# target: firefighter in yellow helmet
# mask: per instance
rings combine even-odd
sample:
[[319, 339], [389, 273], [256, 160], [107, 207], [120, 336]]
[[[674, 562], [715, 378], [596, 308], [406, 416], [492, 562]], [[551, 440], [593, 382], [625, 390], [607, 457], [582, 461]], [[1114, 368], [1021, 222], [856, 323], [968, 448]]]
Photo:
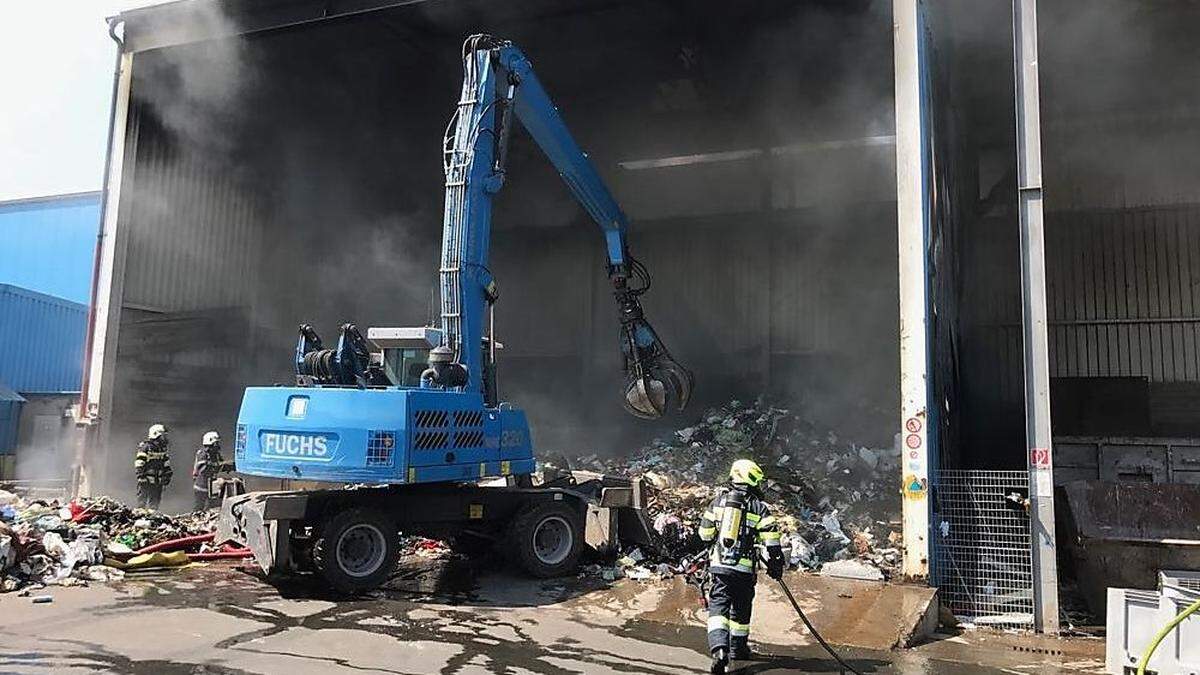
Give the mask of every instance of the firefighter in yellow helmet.
[[773, 578], [780, 578], [785, 567], [776, 520], [770, 513], [761, 491], [764, 473], [756, 463], [748, 459], [734, 461], [730, 471], [730, 486], [717, 495], [703, 515], [698, 535], [706, 542], [711, 542], [710, 565], [711, 584], [708, 601], [709, 615], [707, 626], [708, 643], [712, 657], [711, 673], [724, 673], [731, 659], [742, 660], [751, 658], [748, 640], [760, 545], [765, 548], [767, 572]]

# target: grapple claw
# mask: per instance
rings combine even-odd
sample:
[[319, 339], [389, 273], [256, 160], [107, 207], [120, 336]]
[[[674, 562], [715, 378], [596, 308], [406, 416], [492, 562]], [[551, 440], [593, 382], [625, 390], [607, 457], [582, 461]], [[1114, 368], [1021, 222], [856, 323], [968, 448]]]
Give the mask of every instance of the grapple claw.
[[689, 403], [694, 383], [692, 373], [667, 356], [659, 365], [659, 369], [662, 373], [664, 381], [670, 384], [670, 390], [674, 404], [677, 410], [684, 410]]
[[[638, 297], [650, 288], [650, 276], [642, 264], [632, 259], [628, 265], [613, 266], [610, 270], [610, 277], [614, 287], [614, 295], [620, 309], [620, 339], [626, 377], [623, 403], [626, 410], [637, 417], [655, 419], [662, 417], [670, 406], [682, 411], [690, 400], [694, 383], [692, 373], [675, 361], [644, 316]], [[631, 276], [640, 282], [636, 285], [629, 284]]]
[[629, 383], [625, 391], [624, 403], [626, 410], [635, 416], [646, 419], [655, 419], [660, 417], [665, 413], [666, 403], [666, 389], [662, 382], [651, 380], [644, 378], [637, 378]]
[[670, 406], [682, 411], [690, 400], [694, 382], [692, 374], [672, 358], [650, 325], [642, 317], [623, 326], [622, 345], [626, 363], [626, 385], [623, 402], [627, 411], [636, 416], [646, 419], [656, 419], [663, 416]]

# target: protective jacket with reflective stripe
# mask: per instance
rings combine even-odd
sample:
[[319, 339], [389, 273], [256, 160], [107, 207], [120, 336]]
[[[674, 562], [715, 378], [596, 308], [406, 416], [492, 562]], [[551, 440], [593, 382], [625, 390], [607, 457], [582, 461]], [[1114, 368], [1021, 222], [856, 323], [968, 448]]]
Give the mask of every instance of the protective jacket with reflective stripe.
[[171, 481], [172, 471], [167, 443], [160, 439], [147, 439], [139, 444], [134, 462], [135, 476], [138, 484], [167, 486]]

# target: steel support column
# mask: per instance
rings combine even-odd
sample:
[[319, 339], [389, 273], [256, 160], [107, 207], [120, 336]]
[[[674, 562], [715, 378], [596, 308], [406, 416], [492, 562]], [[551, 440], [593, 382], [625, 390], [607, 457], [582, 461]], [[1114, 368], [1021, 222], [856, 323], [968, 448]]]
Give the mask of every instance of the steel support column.
[[1035, 627], [1039, 632], [1058, 633], [1059, 626], [1049, 386], [1045, 263], [1037, 42], [1036, 0], [1013, 0], [1014, 33], [1014, 63], [1016, 106], [1017, 163], [1021, 256], [1026, 427], [1029, 472]]
[[903, 574], [913, 578], [927, 578], [929, 574], [930, 528], [929, 475], [934, 435], [930, 433], [929, 405], [932, 383], [929, 371], [930, 335], [928, 289], [928, 241], [931, 193], [927, 114], [928, 103], [924, 40], [923, 3], [919, 0], [893, 0], [898, 229], [901, 435], [904, 440], [900, 476], [904, 543]]
[[93, 299], [90, 351], [85, 356], [85, 364], [87, 387], [82, 393], [77, 423], [86, 428], [86, 436], [77, 469], [75, 492], [83, 496], [105, 484], [109, 427], [108, 422], [112, 408], [117, 342], [124, 283], [124, 270], [128, 238], [119, 221], [128, 123], [130, 110], [133, 69], [133, 54], [122, 50], [118, 58], [118, 69], [109, 153], [104, 211], [101, 215], [101, 230], [97, 263], [99, 267]]

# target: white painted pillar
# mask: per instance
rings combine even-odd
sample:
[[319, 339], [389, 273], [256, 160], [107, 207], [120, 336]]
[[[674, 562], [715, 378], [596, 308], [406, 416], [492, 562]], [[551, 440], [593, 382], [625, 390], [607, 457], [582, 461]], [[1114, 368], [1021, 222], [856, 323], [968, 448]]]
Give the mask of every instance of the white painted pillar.
[[77, 470], [75, 491], [82, 495], [89, 494], [104, 470], [105, 460], [102, 454], [107, 447], [107, 423], [112, 407], [112, 394], [117, 348], [117, 337], [122, 303], [127, 237], [120, 229], [118, 219], [120, 203], [133, 70], [133, 53], [126, 52], [121, 55], [113, 122], [105, 211], [102, 215], [101, 247], [93, 316], [94, 325], [91, 351], [86, 356], [85, 366], [88, 370], [87, 385], [78, 419], [80, 423], [87, 426], [86, 444]]
[[893, 0], [894, 31], [899, 280], [901, 439], [902, 454], [900, 484], [901, 488], [904, 544], [903, 574], [912, 578], [927, 579], [929, 575], [930, 533], [929, 484], [932, 454], [937, 434], [930, 434], [929, 404], [933, 384], [929, 371], [930, 339], [927, 244], [929, 228], [930, 171], [926, 145], [928, 121], [925, 70], [923, 3], [919, 0]]

